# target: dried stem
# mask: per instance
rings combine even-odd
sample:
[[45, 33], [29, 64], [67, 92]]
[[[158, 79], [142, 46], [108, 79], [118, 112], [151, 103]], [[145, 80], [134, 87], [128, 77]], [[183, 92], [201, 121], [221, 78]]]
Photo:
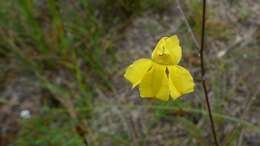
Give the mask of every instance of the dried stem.
[[179, 0], [176, 0], [177, 7], [179, 11], [182, 16], [182, 18], [188, 30], [188, 32], [189, 32], [194, 43], [198, 50], [200, 48], [199, 44], [197, 40], [191, 27], [187, 19], [187, 17], [186, 17], [184, 12], [182, 8]]
[[206, 102], [209, 116], [211, 127], [211, 128], [215, 143], [216, 146], [219, 146], [216, 133], [214, 122], [212, 115], [211, 108], [209, 101], [208, 92], [206, 85], [205, 73], [204, 60], [203, 52], [204, 50], [204, 45], [205, 31], [206, 11], [206, 0], [203, 0], [203, 10], [202, 21], [202, 25], [201, 42], [200, 56], [201, 66], [201, 70], [202, 84], [204, 92]]

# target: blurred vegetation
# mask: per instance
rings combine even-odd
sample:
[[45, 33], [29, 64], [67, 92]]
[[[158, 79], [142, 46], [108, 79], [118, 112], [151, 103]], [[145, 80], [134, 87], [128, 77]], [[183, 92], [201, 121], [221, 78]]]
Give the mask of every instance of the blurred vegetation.
[[76, 124], [72, 123], [74, 122], [68, 121], [68, 118], [61, 114], [53, 113], [49, 112], [44, 114], [43, 115], [42, 113], [40, 117], [34, 117], [30, 120], [22, 122], [23, 127], [18, 136], [19, 138], [13, 143], [14, 145], [25, 146], [38, 146], [42, 145], [55, 146], [80, 146], [84, 145], [81, 138], [80, 137], [76, 132], [72, 130], [74, 125]]
[[[41, 116], [22, 122], [21, 130], [15, 145], [82, 145], [82, 141], [79, 141], [79, 136], [75, 136], [75, 132], [70, 131], [83, 119], [87, 119], [91, 118], [91, 108], [95, 93], [95, 88], [98, 87], [103, 90], [110, 90], [111, 86], [109, 80], [109, 75], [111, 75], [113, 70], [110, 66], [116, 63], [115, 50], [113, 43], [114, 37], [130, 17], [138, 15], [144, 11], [151, 9], [155, 11], [160, 11], [167, 6], [168, 1], [162, 3], [158, 0], [111, 0], [103, 1], [79, 0], [75, 1], [55, 0], [11, 0], [7, 1], [0, 1], [0, 53], [1, 59], [7, 63], [16, 63], [15, 71], [24, 73], [31, 77], [42, 90], [50, 95], [43, 98], [42, 101], [44, 111], [41, 111]], [[64, 108], [68, 114], [53, 116], [52, 109], [59, 108]], [[1, 63], [1, 76], [11, 70]], [[81, 113], [77, 113], [76, 108], [81, 108], [88, 109]], [[63, 141], [68, 138], [70, 141]]]
[[[200, 104], [189, 101], [178, 100], [165, 103], [153, 102], [146, 104], [133, 104], [126, 101], [122, 104], [115, 103], [113, 99], [105, 99], [100, 103], [96, 103], [95, 98], [99, 90], [109, 93], [114, 91], [110, 81], [112, 75], [116, 72], [114, 67], [118, 62], [115, 54], [117, 50], [115, 43], [122, 36], [122, 32], [132, 19], [147, 12], [151, 12], [155, 14], [161, 14], [171, 5], [175, 5], [175, 0], [46, 0], [9, 0], [0, 2], [0, 62], [0, 82], [5, 82], [5, 75], [10, 72], [18, 72], [31, 78], [44, 95], [40, 98], [41, 107], [38, 115], [28, 119], [20, 120], [20, 130], [13, 145], [26, 146], [80, 146], [84, 145], [81, 132], [91, 133], [91, 146], [109, 145], [120, 145], [139, 146], [149, 145], [148, 140], [151, 133], [151, 138], [156, 135], [169, 137], [173, 134], [172, 129], [162, 129], [165, 133], [152, 133], [157, 127], [164, 128], [161, 124], [165, 125], [174, 123], [182, 128], [186, 133], [181, 133], [185, 139], [175, 139], [169, 138], [169, 145], [180, 144], [176, 141], [187, 141], [187, 145], [192, 145], [194, 141], [202, 146], [206, 146], [211, 140], [204, 137], [209, 137], [207, 126], [207, 112], [203, 103], [203, 94], [197, 90], [193, 98], [199, 99]], [[214, 110], [213, 115], [217, 122], [219, 132], [229, 122], [234, 124], [236, 128], [226, 138], [220, 135], [220, 139], [228, 146], [234, 145], [244, 127], [254, 131], [260, 132], [260, 128], [245, 120], [229, 116], [223, 109], [230, 97], [235, 94], [236, 88], [228, 90], [229, 84], [228, 80], [223, 80], [233, 75], [232, 71], [237, 67], [232, 64], [242, 56], [238, 56], [223, 62], [209, 59], [209, 65], [219, 72], [208, 72], [211, 77], [210, 84], [214, 85], [211, 90], [214, 97]], [[149, 129], [139, 136], [140, 141], [134, 141], [136, 134], [134, 130], [129, 133], [125, 120], [120, 114], [128, 116], [129, 112], [122, 107], [133, 110], [152, 111], [152, 115], [146, 115], [149, 119], [145, 125]], [[226, 22], [209, 19], [207, 23], [207, 32], [210, 38], [227, 41], [230, 37], [234, 36], [234, 27]], [[184, 6], [184, 10], [187, 10], [187, 18], [196, 37], [199, 38], [200, 31], [201, 11], [200, 0], [193, 0]], [[183, 44], [190, 55], [184, 55], [191, 65], [198, 66], [195, 46], [191, 41], [186, 27], [183, 22], [179, 30], [187, 40]], [[107, 120], [101, 121], [97, 120], [92, 123], [87, 122], [95, 118], [102, 119], [104, 115], [110, 117], [110, 127], [104, 127], [99, 123], [106, 124]], [[248, 11], [242, 10], [241, 16], [244, 21], [249, 15]], [[114, 123], [118, 124], [112, 132], [110, 129]], [[97, 131], [90, 131], [89, 126], [95, 127]], [[209, 15], [215, 15], [213, 11], [209, 10]], [[0, 84], [1, 88], [5, 84]]]

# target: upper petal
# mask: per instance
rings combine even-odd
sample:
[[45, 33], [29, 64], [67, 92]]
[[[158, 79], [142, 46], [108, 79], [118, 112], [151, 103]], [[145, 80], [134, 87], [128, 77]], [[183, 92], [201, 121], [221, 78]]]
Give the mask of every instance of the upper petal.
[[160, 64], [170, 65], [174, 65], [178, 64], [181, 58], [182, 54], [182, 52], [177, 35], [174, 35], [170, 37], [165, 37], [161, 38], [159, 42], [157, 44], [152, 54], [152, 59], [156, 62]]
[[186, 69], [178, 65], [173, 65], [175, 66], [169, 66], [167, 67], [169, 71], [169, 77], [171, 80], [173, 84], [181, 95], [189, 93], [194, 91], [194, 87], [195, 85], [192, 77], [189, 71]]
[[137, 60], [127, 68], [125, 73], [124, 76], [124, 77], [132, 83], [133, 87], [133, 88], [139, 84], [143, 78], [146, 72], [148, 71], [152, 64], [152, 61], [149, 59], [143, 59], [145, 58]]
[[155, 63], [153, 63], [151, 70], [148, 71], [145, 75], [139, 86], [140, 94], [141, 97], [152, 97], [157, 98], [161, 100], [165, 100], [165, 101], [169, 99], [169, 90], [168, 79], [166, 73], [166, 66]]

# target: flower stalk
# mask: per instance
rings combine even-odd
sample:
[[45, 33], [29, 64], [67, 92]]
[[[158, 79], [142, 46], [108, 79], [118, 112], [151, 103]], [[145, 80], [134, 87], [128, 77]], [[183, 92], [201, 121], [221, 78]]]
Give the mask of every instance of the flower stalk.
[[206, 72], [204, 65], [204, 56], [203, 56], [205, 40], [205, 29], [206, 13], [206, 0], [203, 0], [203, 7], [202, 20], [201, 31], [202, 29], [201, 36], [201, 41], [200, 56], [201, 68], [201, 72], [202, 84], [205, 97], [207, 107], [210, 121], [211, 128], [214, 139], [215, 145], [218, 146], [219, 146], [217, 138], [216, 130], [215, 129], [215, 125], [212, 114], [211, 109], [211, 108], [208, 95], [208, 91], [207, 89], [205, 76]]

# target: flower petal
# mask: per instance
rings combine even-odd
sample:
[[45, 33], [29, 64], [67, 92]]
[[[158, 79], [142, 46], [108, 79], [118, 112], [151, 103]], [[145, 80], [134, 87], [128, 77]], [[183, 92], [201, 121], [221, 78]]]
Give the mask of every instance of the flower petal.
[[132, 83], [132, 87], [134, 88], [135, 87], [140, 83], [144, 76], [147, 71], [148, 71], [152, 64], [152, 61], [149, 59], [143, 59], [145, 58], [137, 60], [127, 68], [125, 73], [124, 76], [124, 77]]
[[[179, 92], [181, 94], [178, 96], [189, 93], [194, 91], [194, 87], [195, 85], [192, 77], [189, 71], [186, 69], [178, 65], [173, 65], [175, 66], [167, 66], [167, 67], [169, 71], [169, 77], [173, 84]], [[171, 97], [175, 98], [177, 97], [173, 96]]]
[[145, 75], [139, 86], [140, 94], [141, 97], [152, 97], [160, 99], [165, 101], [169, 99], [169, 90], [168, 79], [166, 73], [166, 66], [161, 65], [156, 63], [153, 63], [151, 70], [148, 71]]
[[172, 81], [170, 77], [168, 81], [169, 81], [169, 83], [170, 95], [172, 98], [174, 100], [181, 96], [181, 93], [177, 90]]
[[156, 62], [160, 64], [170, 65], [174, 65], [178, 64], [181, 58], [182, 54], [182, 52], [177, 35], [176, 35], [169, 37], [165, 37], [161, 38], [157, 45], [156, 46], [152, 54], [152, 59]]

